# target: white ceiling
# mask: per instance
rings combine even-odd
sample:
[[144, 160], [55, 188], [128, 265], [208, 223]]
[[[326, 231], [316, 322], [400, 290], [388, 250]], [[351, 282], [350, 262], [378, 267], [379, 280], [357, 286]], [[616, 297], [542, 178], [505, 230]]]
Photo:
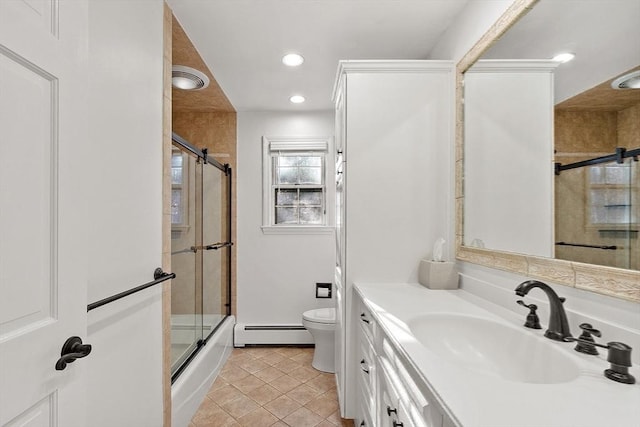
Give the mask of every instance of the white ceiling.
[[555, 92], [555, 101], [558, 103], [640, 65], [640, 0], [540, 0], [531, 11], [517, 23], [491, 48], [483, 55], [483, 59], [550, 59], [555, 54], [562, 51], [574, 52], [577, 56], [570, 62], [559, 65], [554, 74]]
[[[332, 109], [331, 94], [338, 62], [342, 59], [426, 59], [434, 44], [469, 0], [171, 0], [167, 0], [174, 14], [237, 111], [304, 111]], [[285, 67], [281, 62], [282, 56], [290, 51], [304, 55], [305, 63], [299, 68]], [[287, 99], [294, 94], [304, 95], [307, 100], [304, 104], [292, 105]]]

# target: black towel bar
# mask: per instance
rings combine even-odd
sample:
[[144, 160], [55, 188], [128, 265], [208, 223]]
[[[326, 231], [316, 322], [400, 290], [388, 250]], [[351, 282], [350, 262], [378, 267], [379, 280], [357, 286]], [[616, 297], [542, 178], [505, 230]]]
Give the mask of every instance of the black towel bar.
[[87, 307], [87, 312], [130, 295], [138, 292], [165, 281], [176, 277], [176, 273], [168, 273], [164, 272], [161, 268], [156, 268], [154, 272], [154, 280], [152, 281], [117, 294], [111, 296], [90, 304]]

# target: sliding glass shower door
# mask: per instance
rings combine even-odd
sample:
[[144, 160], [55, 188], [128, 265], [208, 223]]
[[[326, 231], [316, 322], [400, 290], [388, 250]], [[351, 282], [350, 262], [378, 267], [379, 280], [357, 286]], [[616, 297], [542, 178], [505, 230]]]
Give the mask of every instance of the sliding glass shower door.
[[229, 289], [227, 285], [230, 281], [229, 267], [230, 255], [230, 218], [228, 214], [230, 203], [229, 191], [230, 178], [213, 167], [203, 167], [203, 188], [202, 199], [203, 203], [202, 218], [202, 238], [205, 249], [202, 253], [202, 290], [203, 328], [205, 337], [209, 335], [228, 313], [229, 307]]
[[559, 173], [555, 179], [556, 195], [556, 258], [586, 263], [636, 270], [640, 269], [640, 240], [638, 236], [640, 221], [640, 175], [637, 158], [632, 156], [618, 161], [600, 162], [577, 167]]
[[174, 134], [173, 141], [174, 145], [172, 159], [172, 196], [171, 205], [172, 227], [172, 269], [177, 277], [172, 281], [171, 334], [171, 351], [172, 379], [176, 378], [230, 312], [230, 301], [231, 217], [231, 169], [208, 157], [206, 151], [198, 150], [183, 139]]

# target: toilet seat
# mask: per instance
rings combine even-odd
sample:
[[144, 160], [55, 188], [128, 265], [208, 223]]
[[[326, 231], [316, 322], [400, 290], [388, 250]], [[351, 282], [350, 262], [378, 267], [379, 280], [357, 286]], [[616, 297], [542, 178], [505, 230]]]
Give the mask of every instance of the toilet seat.
[[322, 324], [331, 325], [335, 324], [335, 319], [336, 315], [335, 312], [335, 308], [322, 308], [320, 309], [315, 309], [307, 311], [303, 313], [303, 319], [309, 322]]

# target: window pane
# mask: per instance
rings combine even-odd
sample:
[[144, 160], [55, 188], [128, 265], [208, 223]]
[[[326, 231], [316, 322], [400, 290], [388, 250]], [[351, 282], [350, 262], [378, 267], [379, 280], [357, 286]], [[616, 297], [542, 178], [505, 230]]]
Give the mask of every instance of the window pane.
[[173, 154], [172, 152], [171, 166], [174, 167], [181, 168], [183, 165], [183, 157], [181, 153], [179, 152], [174, 152]]
[[592, 207], [591, 212], [591, 221], [593, 224], [606, 223], [607, 221], [607, 209], [602, 206], [598, 207]]
[[276, 191], [276, 205], [280, 206], [284, 205], [288, 205], [292, 206], [298, 204], [298, 195], [297, 190], [285, 190], [281, 189]]
[[298, 208], [286, 208], [276, 207], [276, 224], [298, 224]]
[[602, 189], [593, 189], [595, 190], [591, 190], [591, 202], [592, 206], [604, 206], [606, 203], [606, 190]]
[[280, 184], [294, 184], [298, 183], [298, 169], [295, 167], [279, 167], [276, 171], [276, 182]]
[[297, 163], [301, 166], [310, 166], [321, 167], [322, 165], [322, 157], [320, 156], [300, 156], [299, 159], [299, 163]]
[[300, 189], [300, 205], [311, 205], [322, 206], [322, 199], [323, 193], [321, 189]]
[[609, 166], [605, 168], [605, 180], [607, 184], [629, 184], [629, 168], [623, 165], [620, 166]]
[[593, 184], [600, 184], [604, 183], [604, 177], [603, 168], [598, 166], [593, 166], [591, 167], [590, 168], [590, 182]]
[[175, 153], [175, 151], [172, 155], [171, 164], [172, 184], [178, 184], [178, 185], [183, 183], [183, 157], [181, 153]]
[[316, 224], [321, 225], [322, 223], [323, 212], [321, 207], [312, 207], [314, 208], [306, 207], [300, 207], [300, 224]]
[[626, 189], [611, 189], [606, 192], [606, 204], [609, 206], [630, 205], [630, 192]]
[[270, 153], [271, 157], [270, 208], [274, 218], [272, 220], [274, 224], [295, 225], [321, 225], [326, 222], [324, 209], [325, 199], [324, 177], [326, 161], [324, 152], [316, 151], [291, 151], [287, 150], [280, 152], [275, 150]]
[[281, 166], [297, 166], [299, 162], [298, 157], [296, 156], [279, 156], [277, 161], [280, 167]]
[[607, 213], [608, 215], [608, 223], [617, 224], [628, 224], [630, 219], [629, 210], [628, 206], [616, 206], [608, 209]]
[[182, 184], [182, 168], [178, 168], [172, 167], [171, 171], [172, 175], [172, 184], [178, 184], [176, 185]]
[[182, 194], [182, 190], [172, 190], [171, 211], [171, 218], [172, 224], [182, 224], [183, 222]]
[[300, 184], [315, 184], [322, 185], [322, 175], [320, 167], [300, 167]]

